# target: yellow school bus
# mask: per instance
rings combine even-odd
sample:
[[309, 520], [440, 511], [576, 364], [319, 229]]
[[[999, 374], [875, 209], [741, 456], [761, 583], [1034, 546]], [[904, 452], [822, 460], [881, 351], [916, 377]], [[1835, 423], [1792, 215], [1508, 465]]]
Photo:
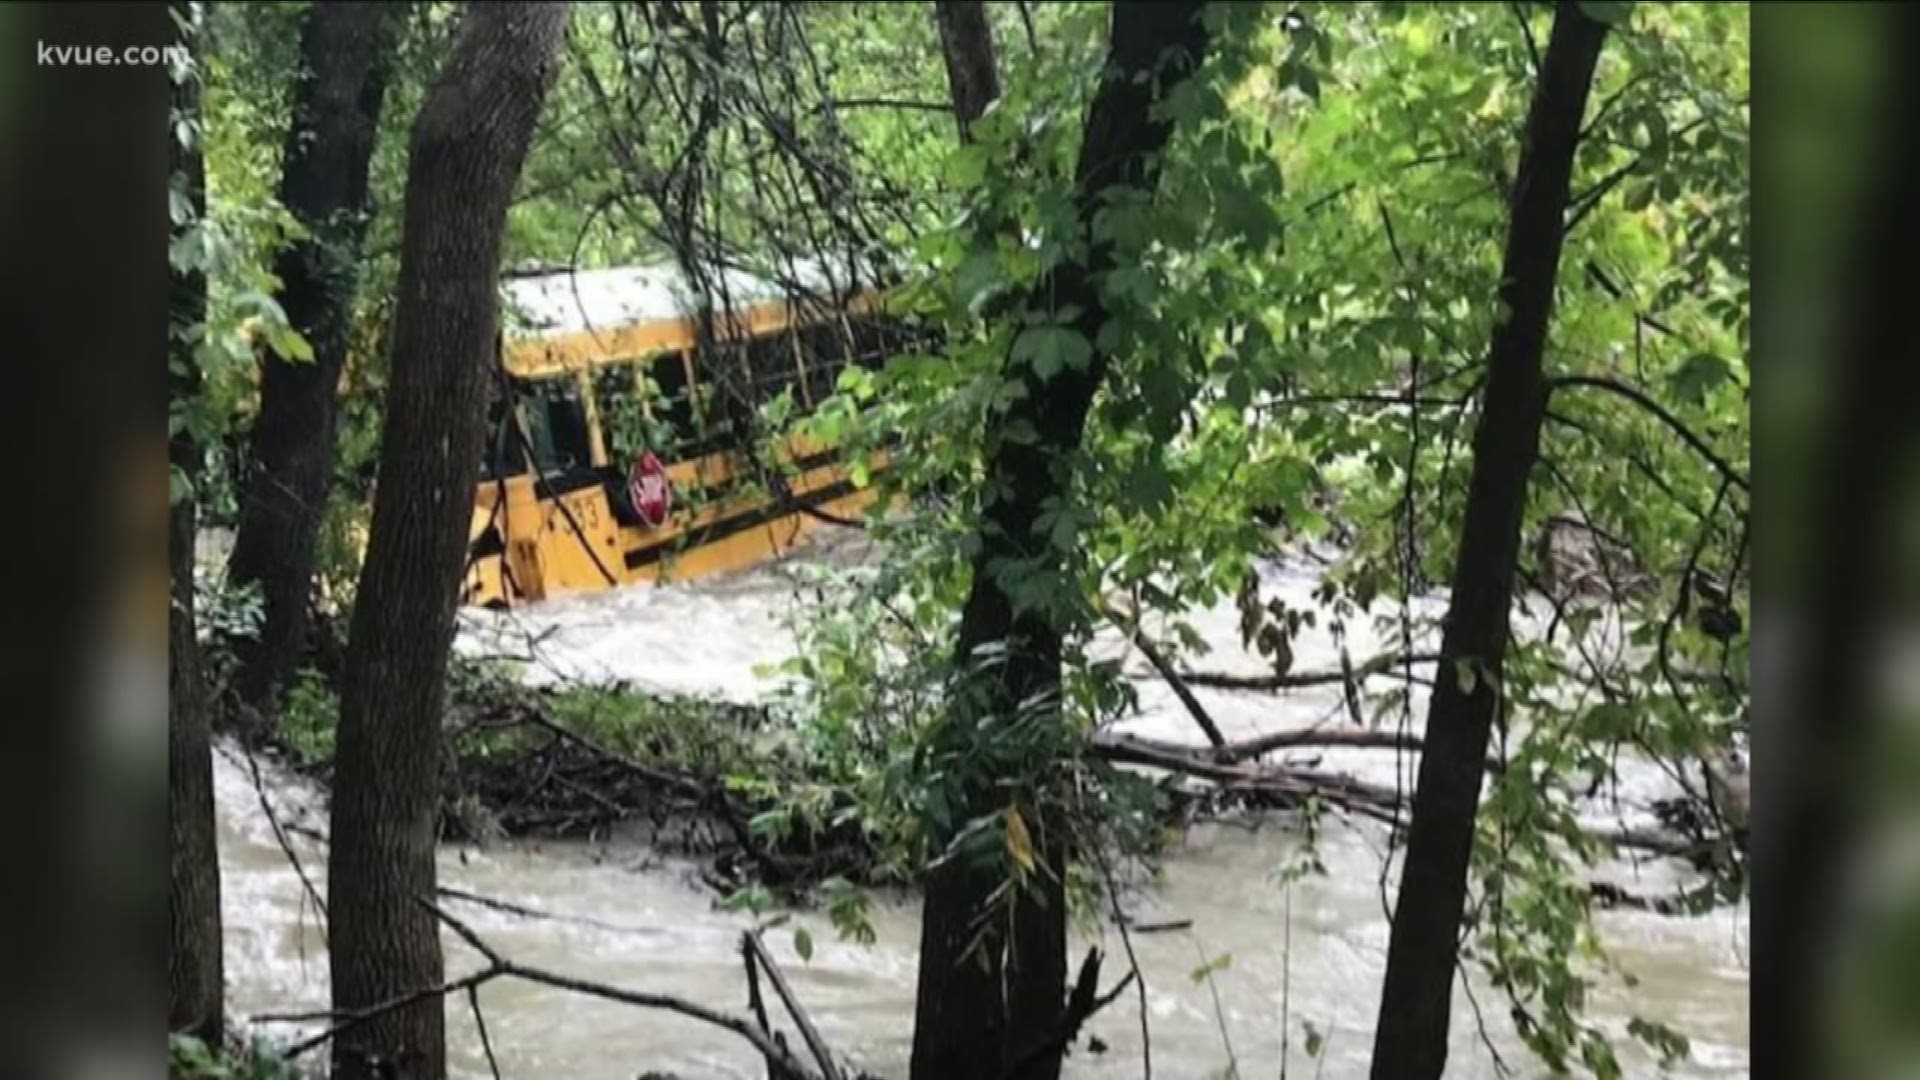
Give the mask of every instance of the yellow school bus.
[[[796, 412], [808, 411], [830, 394], [848, 363], [874, 369], [911, 340], [903, 324], [886, 319], [878, 294], [867, 290], [835, 302], [795, 301], [793, 279], [782, 285], [742, 272], [708, 283], [708, 349], [699, 348], [702, 309], [678, 272], [666, 266], [511, 276], [504, 283], [506, 315], [481, 480], [474, 494], [463, 602], [498, 607], [669, 577], [684, 580], [748, 567], [784, 554], [811, 531], [856, 518], [874, 499], [835, 449], [798, 436], [762, 437], [761, 407], [785, 395]], [[831, 287], [819, 271], [806, 271], [820, 291]], [[882, 454], [866, 463], [870, 475], [886, 467]]]

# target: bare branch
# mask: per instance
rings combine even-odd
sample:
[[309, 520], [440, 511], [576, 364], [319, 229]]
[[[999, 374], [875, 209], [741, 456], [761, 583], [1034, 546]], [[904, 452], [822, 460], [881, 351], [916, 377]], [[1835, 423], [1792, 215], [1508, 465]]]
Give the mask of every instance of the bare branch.
[[842, 98], [823, 103], [819, 108], [847, 109], [874, 108], [933, 112], [945, 114], [951, 111], [949, 103], [918, 100], [877, 97], [869, 98]]
[[1179, 672], [1163, 657], [1136, 625], [1121, 623], [1121, 628], [1159, 674], [1167, 682], [1190, 715], [1216, 749], [1224, 747], [1227, 741], [1216, 723], [1201, 704]]
[[1713, 467], [1725, 480], [1745, 493], [1750, 494], [1750, 484], [1746, 477], [1714, 451], [1708, 443], [1671, 412], [1642, 390], [1615, 379], [1597, 376], [1561, 376], [1547, 380], [1549, 393], [1562, 388], [1585, 387], [1602, 390], [1632, 402], [1651, 414], [1676, 434]]
[[771, 984], [799, 1029], [804, 1040], [818, 1063], [826, 1080], [840, 1080], [842, 1074], [817, 1028], [787, 981], [783, 973], [756, 933], [749, 931], [744, 933], [742, 947], [751, 953], [759, 968], [767, 974]]

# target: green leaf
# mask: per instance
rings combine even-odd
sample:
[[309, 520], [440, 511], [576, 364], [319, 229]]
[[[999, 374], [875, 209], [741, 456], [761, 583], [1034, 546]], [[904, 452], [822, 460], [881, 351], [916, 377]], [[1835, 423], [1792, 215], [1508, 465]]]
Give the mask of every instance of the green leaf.
[[1232, 953], [1224, 953], [1214, 958], [1206, 961], [1192, 971], [1190, 975], [1191, 980], [1197, 984], [1205, 981], [1217, 972], [1222, 971], [1231, 966], [1233, 958]]
[[286, 361], [297, 363], [312, 362], [315, 356], [310, 345], [303, 336], [290, 327], [283, 325], [273, 325], [268, 327], [266, 335], [269, 346]]
[[1584, 723], [1585, 733], [1591, 738], [1607, 742], [1619, 741], [1629, 738], [1634, 730], [1634, 714], [1625, 704], [1618, 702], [1602, 702], [1587, 712]]
[[1468, 695], [1473, 695], [1478, 681], [1478, 673], [1475, 663], [1471, 660], [1459, 660], [1456, 665], [1456, 679], [1462, 693]]
[[1237, 410], [1245, 410], [1251, 405], [1253, 397], [1253, 388], [1251, 380], [1244, 371], [1234, 371], [1227, 379], [1225, 390], [1226, 402]]
[[1128, 493], [1135, 506], [1144, 511], [1151, 512], [1158, 511], [1171, 504], [1176, 494], [1173, 483], [1166, 470], [1157, 460], [1148, 460], [1133, 469], [1128, 478]]
[[1732, 369], [1728, 361], [1718, 356], [1704, 352], [1691, 355], [1672, 376], [1671, 383], [1675, 394], [1684, 400], [1694, 403], [1701, 403], [1711, 392], [1732, 378]]
[[795, 927], [793, 935], [793, 943], [796, 952], [804, 962], [810, 962], [814, 953], [814, 944], [810, 932], [804, 927]]
[[976, 187], [984, 180], [989, 162], [987, 149], [979, 143], [962, 146], [949, 159], [947, 177], [957, 188], [966, 189]]
[[1092, 344], [1078, 331], [1064, 326], [1043, 326], [1023, 330], [1012, 347], [1012, 359], [1017, 363], [1030, 363], [1043, 382], [1049, 380], [1064, 368], [1083, 369], [1092, 357]]

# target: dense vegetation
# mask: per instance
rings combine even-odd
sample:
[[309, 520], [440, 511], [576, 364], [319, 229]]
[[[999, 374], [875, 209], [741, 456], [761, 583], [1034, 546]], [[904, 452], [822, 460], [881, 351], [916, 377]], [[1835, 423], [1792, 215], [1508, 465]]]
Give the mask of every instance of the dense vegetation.
[[[305, 438], [304, 541], [229, 579], [174, 561], [179, 607], [209, 655], [175, 674], [176, 718], [283, 744], [390, 811], [395, 755], [417, 756], [406, 814], [433, 817], [429, 834], [579, 829], [579, 807], [517, 803], [500, 777], [556, 755], [639, 814], [666, 806], [711, 817], [742, 903], [824, 886], [845, 931], [862, 933], [860, 885], [917, 883], [929, 891], [913, 1077], [1049, 1077], [1092, 1000], [1070, 984], [1064, 920], [1101, 902], [1115, 862], [1148, 857], [1173, 794], [1142, 779], [1100, 733], [1137, 704], [1119, 665], [1097, 659], [1095, 635], [1116, 627], [1172, 679], [1197, 666], [1191, 611], [1229, 601], [1283, 689], [1300, 632], [1366, 628], [1399, 648], [1351, 662], [1393, 678], [1346, 680], [1355, 723], [1404, 736], [1423, 719], [1430, 754], [1391, 813], [1412, 842], [1390, 970], [1376, 1078], [1439, 1076], [1455, 959], [1469, 958], [1508, 996], [1521, 1036], [1548, 1065], [1618, 1075], [1616, 1049], [1582, 1009], [1602, 956], [1591, 870], [1613, 853], [1586, 812], [1628, 759], [1667, 771], [1698, 888], [1645, 902], [1696, 910], [1745, 898], [1745, 801], [1732, 790], [1749, 728], [1747, 7], [1736, 3], [810, 4], [666, 1], [576, 4], [550, 63], [521, 10], [486, 21], [457, 4], [180, 5], [196, 61], [178, 73], [175, 278], [205, 284], [175, 321], [175, 541], [201, 527], [286, 528], [248, 495], [275, 473], [275, 395], [320, 366], [329, 413]], [[474, 467], [433, 453], [478, 439], [478, 342], [495, 334], [486, 304], [427, 310], [407, 261], [455, 258], [423, 201], [457, 213], [476, 282], [528, 265], [581, 269], [669, 261], [698, 283], [743, 264], [780, 276], [813, 259], [882, 281], [938, 347], [843, 375], [833, 398], [806, 417], [775, 401], [752, 430], [763, 441], [793, 429], [891, 456], [879, 511], [863, 522], [883, 561], [821, 581], [786, 694], [748, 713], [597, 686], [534, 694], [448, 656], [456, 565], [419, 492], [472, 484]], [[292, 178], [353, 131], [304, 88], [357, 76], [341, 100], [359, 103], [359, 191], [320, 199]], [[362, 1009], [441, 978], [437, 945], [394, 972], [363, 964], [335, 1008]], [[1259, 566], [1305, 554], [1325, 563], [1315, 607], [1288, 608], [1260, 595]], [[476, 148], [430, 102], [462, 93], [507, 103], [475, 114], [534, 123]], [[430, 913], [399, 929], [373, 899], [341, 950], [437, 934]], [[403, 879], [380, 841], [334, 864], [368, 882]], [[376, 1020], [354, 1036], [368, 1054], [439, 1034]], [[1682, 1036], [1649, 1017], [1631, 1033], [1668, 1057], [1686, 1053]], [[488, 32], [503, 85], [491, 86], [459, 51]], [[1341, 807], [1319, 791], [1254, 801], [1312, 815]], [[405, 669], [407, 701], [356, 692]], [[445, 1063], [424, 1049], [404, 1074], [438, 1078]], [[991, 1064], [954, 1059], [984, 1038], [1001, 1047]], [[1430, 717], [1413, 716], [1416, 679], [1436, 687]], [[353, 757], [404, 721], [418, 734]], [[359, 17], [367, 26], [329, 39], [315, 26]], [[1451, 604], [1445, 621], [1414, 609], [1436, 594]]]

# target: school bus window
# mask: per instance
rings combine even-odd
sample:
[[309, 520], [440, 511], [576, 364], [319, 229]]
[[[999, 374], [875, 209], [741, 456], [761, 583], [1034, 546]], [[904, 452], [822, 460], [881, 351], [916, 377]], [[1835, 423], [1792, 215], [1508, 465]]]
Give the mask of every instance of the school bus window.
[[499, 384], [495, 382], [489, 400], [486, 443], [482, 450], [481, 477], [488, 480], [517, 475], [527, 470], [527, 460], [515, 426], [509, 422], [508, 398], [500, 391]]
[[794, 387], [798, 372], [791, 341], [786, 333], [778, 332], [754, 339], [747, 345], [746, 353], [751, 382], [749, 398], [756, 405], [771, 401]]
[[703, 453], [721, 448], [750, 429], [753, 406], [750, 400], [751, 380], [745, 365], [745, 354], [739, 347], [733, 345], [723, 357], [713, 358], [703, 367], [702, 380], [697, 392], [699, 410], [704, 423], [704, 436], [699, 445]]
[[637, 367], [629, 364], [616, 364], [598, 369], [593, 376], [593, 394], [604, 446], [616, 466], [623, 464], [647, 445], [647, 418], [639, 385]]
[[650, 404], [654, 421], [664, 429], [671, 442], [670, 449], [692, 442], [699, 437], [699, 428], [688, 383], [685, 353], [674, 352], [661, 355], [648, 362], [643, 368], [651, 384], [649, 392], [653, 394]]
[[895, 323], [865, 315], [849, 317], [854, 343], [855, 362], [867, 370], [878, 371], [888, 357], [904, 350], [906, 336], [905, 329]]
[[831, 396], [836, 391], [838, 376], [846, 361], [846, 347], [836, 320], [829, 319], [809, 326], [799, 331], [799, 346], [805, 357], [809, 394], [816, 404]]
[[572, 374], [528, 382], [524, 410], [534, 463], [541, 475], [548, 476], [592, 468], [592, 458], [588, 422], [577, 379]]

